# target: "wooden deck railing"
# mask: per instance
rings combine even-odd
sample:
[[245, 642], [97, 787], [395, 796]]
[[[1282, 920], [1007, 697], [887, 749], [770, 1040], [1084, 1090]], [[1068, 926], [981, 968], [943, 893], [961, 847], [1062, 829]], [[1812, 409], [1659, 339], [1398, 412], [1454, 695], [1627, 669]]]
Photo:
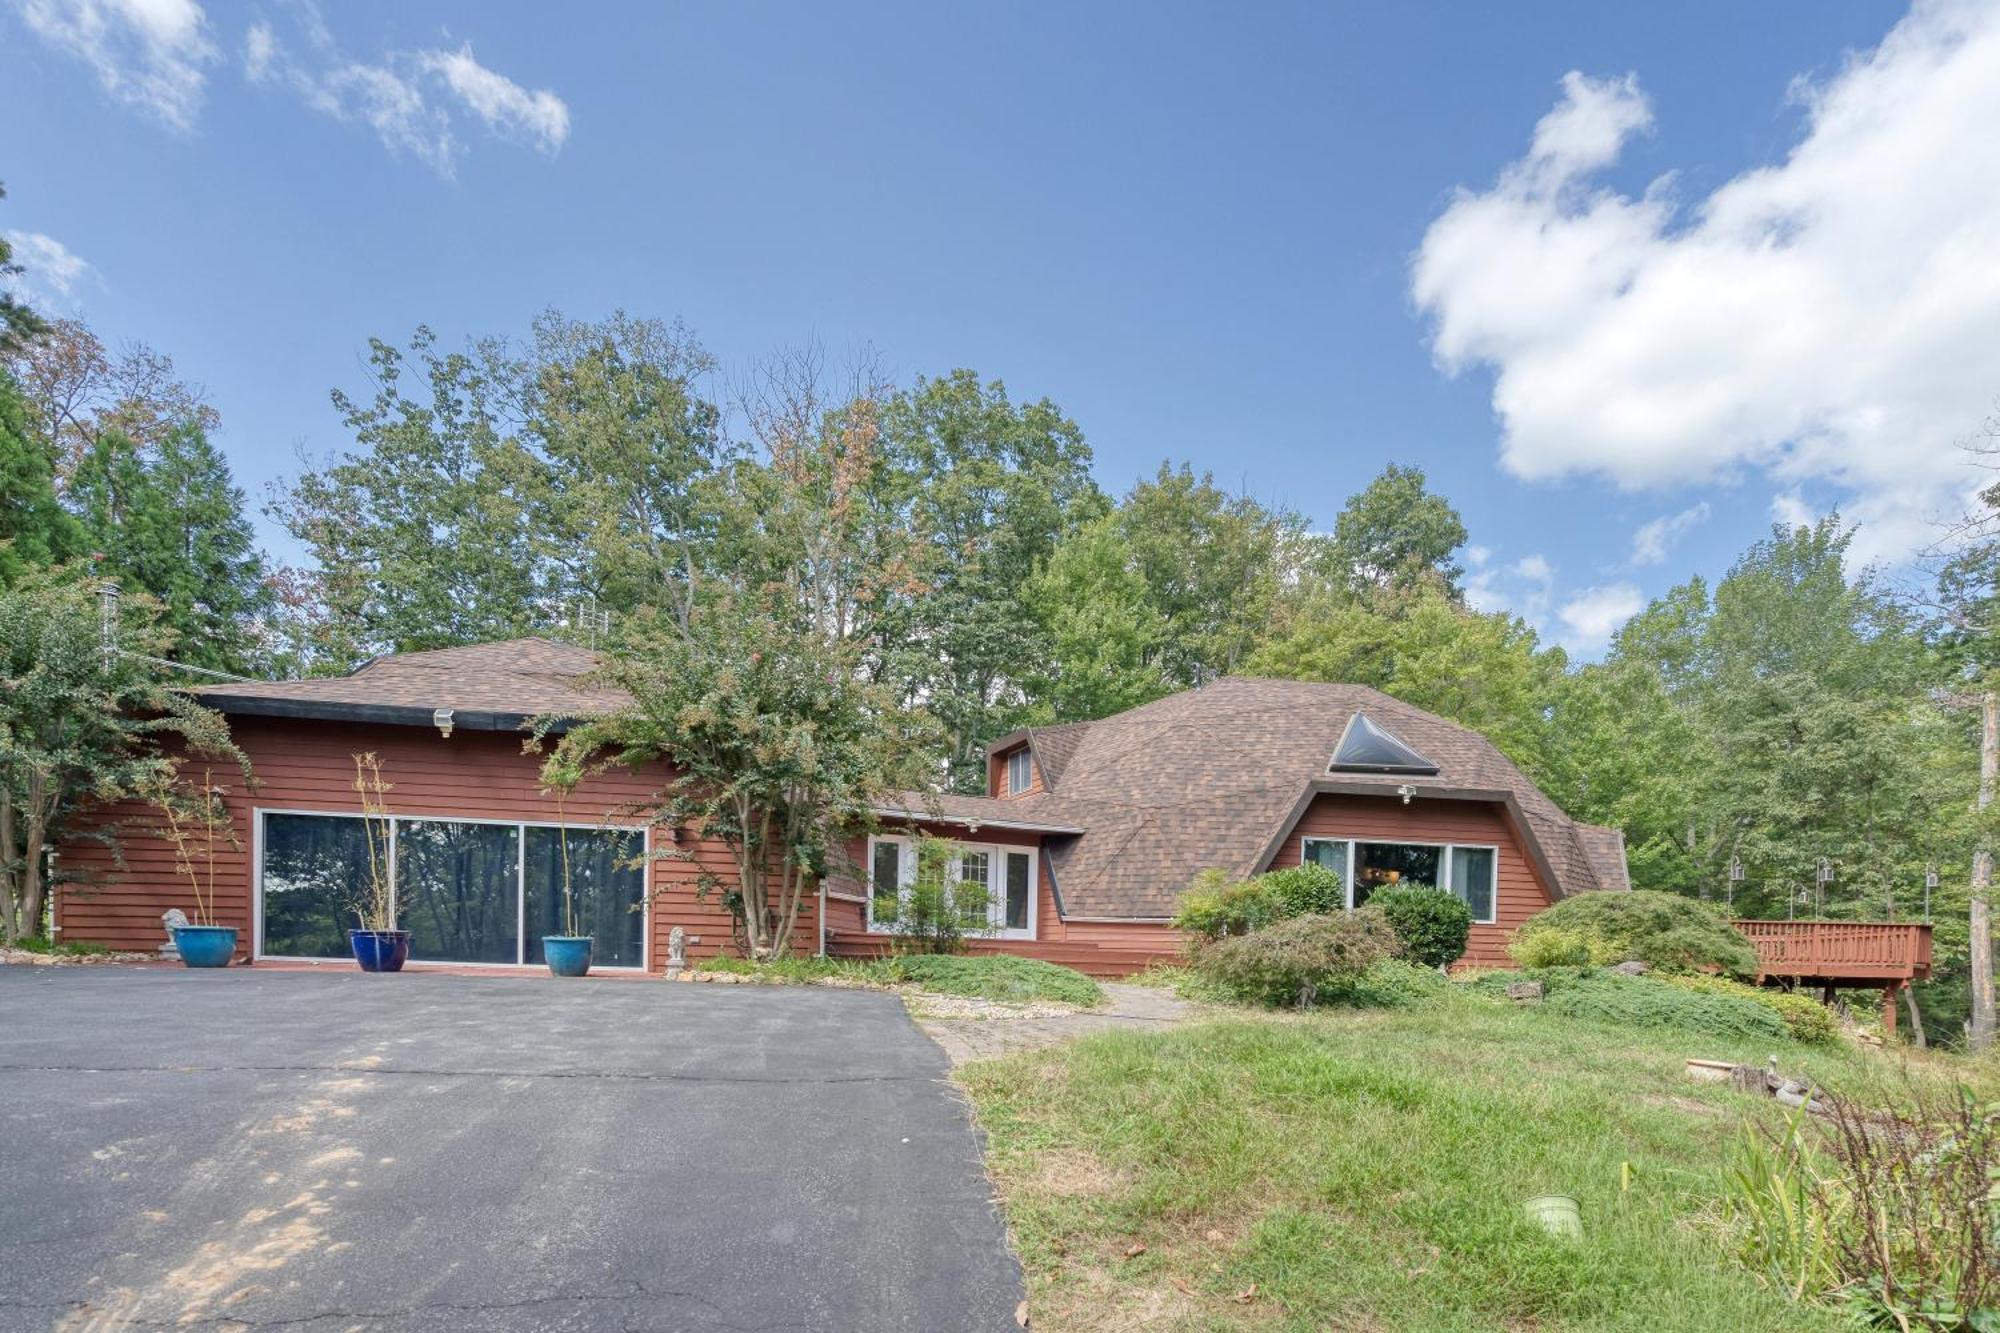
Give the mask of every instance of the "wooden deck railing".
[[1929, 975], [1932, 955], [1932, 927], [1925, 923], [1757, 920], [1737, 920], [1734, 925], [1756, 946], [1762, 977], [1793, 977], [1882, 982], [1921, 979]]

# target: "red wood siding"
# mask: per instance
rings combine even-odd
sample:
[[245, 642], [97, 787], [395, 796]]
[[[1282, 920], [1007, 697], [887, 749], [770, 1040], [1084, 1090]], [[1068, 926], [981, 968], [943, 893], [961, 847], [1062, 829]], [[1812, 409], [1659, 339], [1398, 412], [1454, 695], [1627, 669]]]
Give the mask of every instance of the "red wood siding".
[[1002, 799], [1017, 798], [1040, 793], [1045, 790], [1039, 764], [1030, 759], [1030, 781], [1027, 790], [1019, 792], [1009, 792], [1007, 785], [1008, 762], [1011, 756], [1029, 748], [1025, 742], [989, 757], [989, 796]]
[[[253, 946], [251, 846], [257, 808], [358, 814], [352, 755], [373, 750], [381, 761], [389, 808], [396, 815], [554, 822], [555, 803], [538, 790], [538, 756], [523, 753], [519, 734], [458, 731], [449, 740], [426, 728], [241, 718], [234, 724], [235, 739], [250, 758], [258, 787], [247, 794], [236, 769], [215, 776], [230, 791], [227, 801], [242, 850], [217, 854], [217, 923], [237, 927], [244, 956]], [[93, 883], [64, 885], [56, 903], [61, 936], [122, 949], [155, 950], [164, 938], [159, 916], [171, 907], [193, 912], [193, 895], [184, 876], [175, 875], [171, 847], [149, 832], [145, 810], [119, 806], [98, 812], [100, 827], [132, 820], [121, 832], [122, 868], [102, 845], [78, 839], [62, 849], [63, 873], [85, 872]], [[693, 838], [691, 861], [656, 859], [649, 869], [649, 970], [663, 969], [671, 928], [685, 928], [691, 957], [729, 951], [732, 922], [718, 895], [701, 902], [694, 891], [703, 868], [733, 880], [728, 850], [720, 841]], [[595, 775], [566, 803], [563, 819], [575, 823], [638, 823], [624, 807], [657, 791], [667, 775], [657, 768]], [[801, 952], [817, 948], [816, 898], [808, 895], [794, 937]], [[654, 851], [668, 844], [666, 830], [654, 830]]]
[[[1102, 977], [1127, 976], [1157, 962], [1177, 959], [1181, 951], [1181, 935], [1164, 924], [1140, 922], [1066, 922], [1059, 918], [1046, 854], [1037, 855], [1036, 939], [968, 939], [967, 948], [972, 953], [997, 953], [1038, 958]], [[893, 936], [867, 932], [865, 903], [853, 900], [863, 895], [862, 880], [851, 871], [829, 879], [827, 953], [839, 957], [877, 957], [891, 951]], [[940, 837], [1000, 845], [1042, 847], [1042, 835], [1029, 831], [982, 828], [975, 834], [960, 826], [924, 823], [918, 831]], [[846, 847], [848, 862], [865, 874], [866, 838], [855, 838]]]
[[1523, 851], [1501, 806], [1492, 803], [1420, 798], [1406, 806], [1399, 799], [1326, 794], [1315, 797], [1273, 855], [1268, 869], [1300, 865], [1304, 837], [1387, 842], [1461, 843], [1497, 846], [1496, 891], [1496, 925], [1473, 925], [1463, 963], [1483, 967], [1512, 967], [1505, 945], [1522, 922], [1551, 903], [1550, 894]]

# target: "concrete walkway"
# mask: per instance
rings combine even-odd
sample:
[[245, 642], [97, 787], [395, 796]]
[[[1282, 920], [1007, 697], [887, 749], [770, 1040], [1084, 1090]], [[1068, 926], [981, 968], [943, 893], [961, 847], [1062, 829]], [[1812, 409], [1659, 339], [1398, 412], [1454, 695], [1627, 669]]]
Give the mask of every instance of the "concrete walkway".
[[1161, 1029], [1194, 1017], [1200, 1009], [1165, 989], [1124, 983], [1101, 983], [1107, 998], [1104, 1007], [1087, 1011], [1061, 1010], [1051, 1006], [1016, 1006], [997, 1002], [920, 996], [910, 996], [911, 1012], [925, 1032], [943, 1048], [953, 1065], [1054, 1045], [1091, 1033], [1116, 1029]]

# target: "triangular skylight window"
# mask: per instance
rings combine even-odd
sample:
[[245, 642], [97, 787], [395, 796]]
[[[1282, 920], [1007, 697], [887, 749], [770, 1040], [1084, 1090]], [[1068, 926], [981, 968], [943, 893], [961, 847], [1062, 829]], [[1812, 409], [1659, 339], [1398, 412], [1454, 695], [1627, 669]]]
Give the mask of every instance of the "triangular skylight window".
[[1389, 774], [1435, 775], [1439, 766], [1357, 710], [1344, 729], [1329, 766], [1329, 771]]

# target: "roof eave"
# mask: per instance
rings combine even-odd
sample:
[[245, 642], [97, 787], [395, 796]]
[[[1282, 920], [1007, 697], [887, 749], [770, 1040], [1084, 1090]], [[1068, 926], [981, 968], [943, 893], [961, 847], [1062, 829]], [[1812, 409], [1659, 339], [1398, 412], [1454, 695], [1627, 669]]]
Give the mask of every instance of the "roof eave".
[[[1515, 793], [1509, 790], [1432, 785], [1417, 786], [1411, 799], [1439, 799], [1493, 803], [1502, 806], [1511, 828], [1554, 901], [1570, 896], [1568, 887], [1558, 878]], [[1245, 873], [1253, 875], [1268, 865], [1315, 797], [1324, 794], [1396, 798], [1399, 792], [1380, 783], [1316, 779], [1304, 785], [1299, 797]]]
[[1082, 835], [1088, 831], [1078, 826], [1027, 819], [966, 815], [900, 807], [876, 807], [869, 812], [878, 818], [949, 824], [971, 828], [987, 827], [1065, 835]]
[[[218, 690], [203, 690], [194, 696], [202, 703], [228, 716], [250, 716], [348, 723], [429, 727], [434, 726], [436, 709], [417, 706], [233, 694]], [[502, 732], [524, 731], [541, 714], [451, 708], [451, 725], [456, 730]], [[568, 729], [576, 719], [562, 719], [548, 729], [554, 734]]]

